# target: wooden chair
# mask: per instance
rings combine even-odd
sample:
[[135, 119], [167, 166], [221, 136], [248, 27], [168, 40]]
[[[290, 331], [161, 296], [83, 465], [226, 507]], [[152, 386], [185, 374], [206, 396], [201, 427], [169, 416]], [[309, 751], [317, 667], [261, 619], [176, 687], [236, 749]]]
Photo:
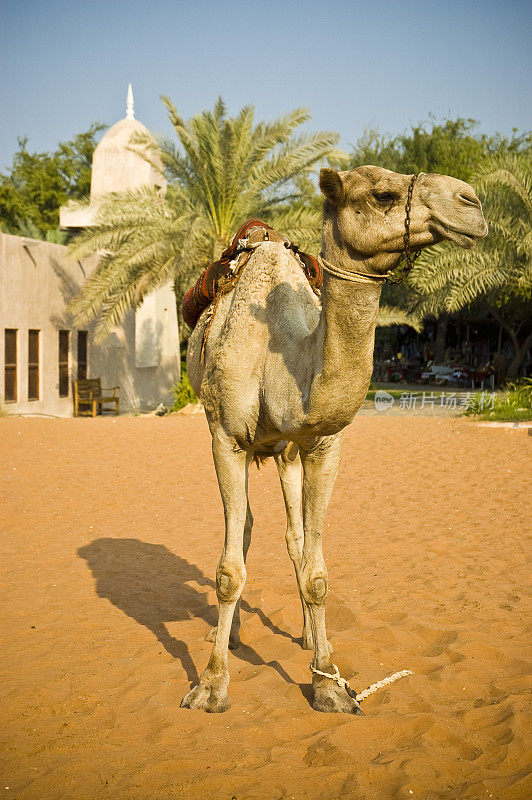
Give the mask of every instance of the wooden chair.
[[[88, 415], [95, 417], [102, 409], [102, 405], [108, 403], [115, 403], [115, 414], [119, 415], [119, 399], [117, 393], [119, 386], [101, 389], [101, 378], [92, 379], [76, 380], [74, 384], [74, 417]], [[112, 392], [112, 395], [103, 395], [102, 392]], [[86, 410], [81, 410], [79, 406], [84, 406]]]

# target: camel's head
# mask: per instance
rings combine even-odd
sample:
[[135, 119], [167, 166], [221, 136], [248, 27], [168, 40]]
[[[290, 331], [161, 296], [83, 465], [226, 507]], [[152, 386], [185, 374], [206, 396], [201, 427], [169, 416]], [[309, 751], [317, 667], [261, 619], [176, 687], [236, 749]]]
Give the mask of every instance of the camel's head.
[[[332, 169], [322, 169], [320, 173], [320, 188], [325, 196], [324, 211], [324, 236], [329, 248], [357, 261], [363, 260], [377, 272], [382, 273], [396, 266], [404, 245], [405, 213], [408, 191], [412, 176], [400, 174], [375, 166], [364, 166], [348, 171], [338, 172]], [[476, 240], [488, 234], [480, 202], [471, 186], [457, 179], [443, 175], [422, 173], [414, 183], [410, 214], [410, 248], [414, 251], [446, 239], [468, 248], [473, 247]]]

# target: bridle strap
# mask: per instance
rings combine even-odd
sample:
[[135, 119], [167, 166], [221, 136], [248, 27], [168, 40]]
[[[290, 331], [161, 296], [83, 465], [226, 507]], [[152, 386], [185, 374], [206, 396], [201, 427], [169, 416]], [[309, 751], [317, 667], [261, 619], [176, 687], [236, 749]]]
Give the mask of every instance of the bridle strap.
[[393, 284], [398, 284], [403, 282], [413, 267], [417, 258], [421, 254], [421, 249], [412, 253], [410, 247], [410, 215], [412, 199], [415, 181], [424, 173], [414, 173], [411, 178], [408, 189], [407, 198], [405, 206], [405, 230], [403, 238], [403, 249], [401, 252], [399, 263], [406, 259], [406, 266], [400, 272], [397, 278], [392, 277], [396, 268], [382, 275], [347, 270], [337, 266], [326, 260], [321, 253], [318, 259], [324, 271], [340, 279], [353, 282], [368, 283], [382, 283], [387, 282]]
[[401, 269], [396, 278], [392, 278], [392, 272], [386, 279], [388, 283], [395, 284], [399, 284], [403, 282], [414, 266], [416, 260], [422, 251], [420, 249], [411, 254], [410, 245], [410, 214], [414, 185], [418, 177], [425, 173], [420, 172], [412, 175], [407, 194], [407, 200], [405, 206], [405, 230], [403, 240], [403, 248], [400, 261], [406, 260], [406, 266]]

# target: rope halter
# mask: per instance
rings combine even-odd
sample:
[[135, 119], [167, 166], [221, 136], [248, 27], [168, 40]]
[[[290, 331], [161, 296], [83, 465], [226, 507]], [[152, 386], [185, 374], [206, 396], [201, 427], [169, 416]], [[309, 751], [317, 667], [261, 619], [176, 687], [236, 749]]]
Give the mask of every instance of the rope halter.
[[[321, 253], [318, 257], [319, 262], [324, 270], [335, 277], [353, 282], [374, 283], [385, 283], [398, 284], [403, 282], [413, 267], [422, 250], [417, 250], [412, 253], [410, 243], [410, 215], [415, 181], [424, 173], [415, 173], [411, 177], [407, 193], [407, 198], [405, 206], [405, 214], [403, 244], [398, 265], [385, 274], [363, 273], [349, 270], [339, 267], [326, 260]], [[406, 264], [398, 273], [397, 277], [393, 277], [395, 271], [403, 260], [406, 260]]]
[[309, 666], [310, 670], [315, 674], [334, 680], [340, 688], [344, 688], [348, 694], [354, 698], [358, 702], [360, 702], [380, 689], [396, 681], [405, 676], [414, 674], [411, 670], [403, 670], [395, 673], [373, 684], [362, 692], [358, 693], [351, 689], [347, 680], [341, 677], [337, 666], [333, 663], [334, 674], [327, 673], [319, 670], [311, 663]]

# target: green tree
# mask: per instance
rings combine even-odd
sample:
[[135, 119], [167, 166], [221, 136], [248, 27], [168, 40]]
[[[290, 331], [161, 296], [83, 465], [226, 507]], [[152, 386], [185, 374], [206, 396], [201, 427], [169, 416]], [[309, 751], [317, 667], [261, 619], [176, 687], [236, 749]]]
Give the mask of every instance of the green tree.
[[514, 356], [508, 370], [509, 377], [517, 375], [527, 351], [532, 344], [532, 160], [530, 154], [507, 152], [492, 156], [484, 161], [471, 178], [482, 201], [490, 232], [473, 250], [459, 250], [444, 242], [422, 253], [407, 282], [418, 296], [413, 306], [421, 317], [448, 314], [468, 308], [474, 310], [482, 307], [508, 334], [513, 344]]
[[54, 152], [32, 153], [27, 150], [28, 139], [24, 137], [18, 139], [19, 147], [13, 158], [12, 166], [5, 174], [0, 172], [0, 227], [5, 232], [60, 242], [64, 237], [59, 230], [59, 207], [71, 199], [78, 199], [88, 195], [90, 188], [92, 157], [98, 134], [106, 127], [95, 122], [86, 132], [78, 134], [71, 140], [60, 144]]
[[99, 314], [98, 330], [101, 337], [121, 319], [127, 310], [138, 306], [145, 295], [162, 283], [173, 281], [179, 314], [183, 294], [207, 264], [218, 258], [244, 219], [259, 216], [302, 245], [314, 240], [322, 218], [318, 209], [297, 202], [306, 189], [301, 183], [318, 161], [335, 155], [336, 133], [301, 134], [296, 131], [310, 116], [305, 109], [297, 109], [270, 122], [255, 123], [253, 106], [246, 106], [234, 117], [229, 117], [222, 99], [218, 99], [212, 111], [203, 111], [185, 123], [169, 98], [162, 97], [178, 141], [138, 136], [131, 145], [140, 154], [154, 161], [162, 159], [168, 180], [166, 196], [149, 188], [111, 195], [103, 199], [96, 212], [96, 224], [79, 235], [73, 245], [73, 253], [79, 257], [95, 251], [103, 251], [97, 268], [85, 284], [82, 293], [70, 304], [79, 324], [84, 324]]
[[431, 116], [428, 121], [412, 125], [410, 129], [393, 137], [387, 134], [381, 134], [375, 129], [367, 129], [354, 147], [349, 163], [351, 168], [367, 164], [372, 164], [404, 174], [423, 172], [445, 174], [469, 182], [481, 162], [487, 157], [501, 153], [527, 153], [532, 149], [532, 133], [519, 133], [515, 130], [510, 138], [496, 134], [492, 136], [476, 132], [478, 121], [459, 117], [438, 122]]

